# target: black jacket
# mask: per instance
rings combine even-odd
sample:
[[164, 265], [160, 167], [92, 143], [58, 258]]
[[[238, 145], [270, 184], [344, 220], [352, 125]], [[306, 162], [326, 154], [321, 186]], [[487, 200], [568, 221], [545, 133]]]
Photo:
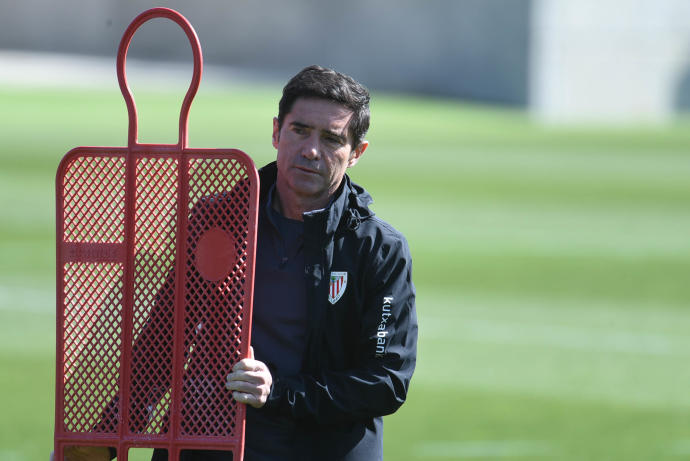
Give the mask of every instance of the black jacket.
[[[334, 200], [327, 209], [304, 214], [304, 247], [309, 325], [303, 372], [288, 376], [274, 375], [272, 389], [263, 411], [292, 419], [301, 428], [297, 459], [332, 460], [369, 460], [382, 459], [382, 416], [395, 412], [405, 401], [416, 362], [417, 322], [415, 307], [415, 291], [411, 277], [411, 257], [405, 237], [376, 216], [368, 207], [372, 200], [369, 194], [346, 176]], [[328, 300], [331, 272], [347, 272], [347, 285], [341, 298], [333, 304]], [[273, 162], [260, 170], [261, 203], [265, 203], [268, 192], [276, 180], [277, 166]]]

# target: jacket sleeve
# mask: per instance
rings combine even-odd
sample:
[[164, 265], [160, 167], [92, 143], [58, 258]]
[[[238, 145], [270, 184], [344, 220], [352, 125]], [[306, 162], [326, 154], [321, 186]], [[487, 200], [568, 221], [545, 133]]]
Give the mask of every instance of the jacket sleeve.
[[277, 411], [292, 418], [312, 421], [318, 424], [335, 424], [381, 416], [395, 412], [404, 403], [416, 362], [417, 322], [415, 307], [415, 291], [411, 277], [411, 259], [407, 242], [398, 233], [392, 242], [380, 245], [372, 254], [361, 273], [364, 278], [364, 289], [361, 304], [361, 325], [354, 366], [345, 370], [332, 370], [324, 369], [316, 373], [304, 373], [288, 376], [275, 376], [271, 393], [266, 405], [267, 411]]

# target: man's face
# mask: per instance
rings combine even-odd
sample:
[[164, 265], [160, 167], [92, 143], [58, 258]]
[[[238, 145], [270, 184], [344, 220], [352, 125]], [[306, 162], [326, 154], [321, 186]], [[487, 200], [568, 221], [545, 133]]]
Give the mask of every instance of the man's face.
[[353, 114], [352, 111], [341, 105], [330, 101], [312, 98], [300, 98], [295, 101], [291, 110], [284, 118], [282, 125], [279, 129], [277, 118], [273, 123], [273, 145], [277, 150], [278, 188], [282, 201], [297, 199], [326, 204], [327, 200], [338, 188], [347, 168], [353, 166], [367, 147], [366, 141], [353, 148], [348, 126]]

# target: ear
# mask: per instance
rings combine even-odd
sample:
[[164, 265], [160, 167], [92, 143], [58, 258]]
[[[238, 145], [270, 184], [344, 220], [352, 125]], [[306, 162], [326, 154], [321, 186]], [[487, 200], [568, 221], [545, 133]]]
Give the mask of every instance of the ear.
[[369, 143], [368, 141], [364, 141], [358, 145], [355, 149], [351, 151], [350, 156], [347, 167], [349, 168], [357, 164], [360, 158], [368, 147]]
[[278, 148], [278, 144], [280, 135], [280, 131], [279, 122], [277, 117], [274, 117], [273, 120], [272, 144], [276, 149]]

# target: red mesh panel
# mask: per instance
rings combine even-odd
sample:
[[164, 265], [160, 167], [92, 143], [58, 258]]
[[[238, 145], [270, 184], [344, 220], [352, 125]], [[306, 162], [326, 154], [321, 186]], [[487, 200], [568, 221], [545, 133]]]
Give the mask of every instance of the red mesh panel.
[[[176, 159], [159, 157], [137, 159], [136, 166], [134, 284], [132, 378], [130, 382], [130, 419], [129, 430], [134, 433], [165, 434], [169, 431], [167, 413], [169, 409], [172, 368], [173, 307], [175, 303], [174, 285], [172, 280], [165, 284], [167, 277], [172, 273], [175, 257], [177, 222], [177, 178], [178, 167]], [[155, 305], [157, 310], [152, 318], [151, 312]]]
[[123, 242], [124, 230], [124, 198], [125, 168], [124, 157], [84, 157], [75, 160], [65, 174], [64, 184], [70, 186], [65, 188], [64, 204], [65, 208], [65, 221], [64, 225], [65, 241], [76, 242], [84, 241], [97, 242]]
[[[185, 343], [190, 345], [184, 381], [182, 416], [182, 434], [191, 436], [207, 434], [221, 437], [235, 434], [234, 422], [238, 407], [224, 387], [225, 377], [231, 370], [231, 364], [240, 358], [242, 318], [247, 291], [244, 275], [247, 269], [247, 237], [249, 233], [249, 185], [246, 180], [247, 172], [241, 164], [206, 158], [190, 160], [189, 217], [185, 295], [189, 303], [200, 308], [187, 310], [184, 322]], [[203, 248], [207, 239], [214, 239], [209, 245], [213, 252], [228, 252], [226, 264], [209, 262]]]
[[[65, 171], [63, 183], [63, 240], [74, 244], [65, 247], [68, 261], [61, 265], [61, 278], [65, 281], [62, 297], [64, 359], [63, 363], [64, 399], [63, 427], [66, 432], [91, 431], [99, 420], [101, 412], [117, 392], [119, 375], [120, 341], [122, 305], [123, 265], [116, 263], [97, 263], [104, 252], [122, 245], [124, 237], [124, 193], [125, 163], [122, 157], [84, 156], [73, 161]], [[115, 432], [114, 423], [95, 429], [100, 432]], [[78, 241], [88, 245], [75, 245]]]
[[[122, 305], [122, 266], [118, 264], [75, 263], [64, 265], [65, 286], [64, 301], [64, 431], [69, 432], [89, 432], [95, 427], [105, 406], [113, 399], [118, 389], [120, 349], [120, 332]], [[112, 423], [96, 429], [97, 432], [114, 433], [116, 429]]]

